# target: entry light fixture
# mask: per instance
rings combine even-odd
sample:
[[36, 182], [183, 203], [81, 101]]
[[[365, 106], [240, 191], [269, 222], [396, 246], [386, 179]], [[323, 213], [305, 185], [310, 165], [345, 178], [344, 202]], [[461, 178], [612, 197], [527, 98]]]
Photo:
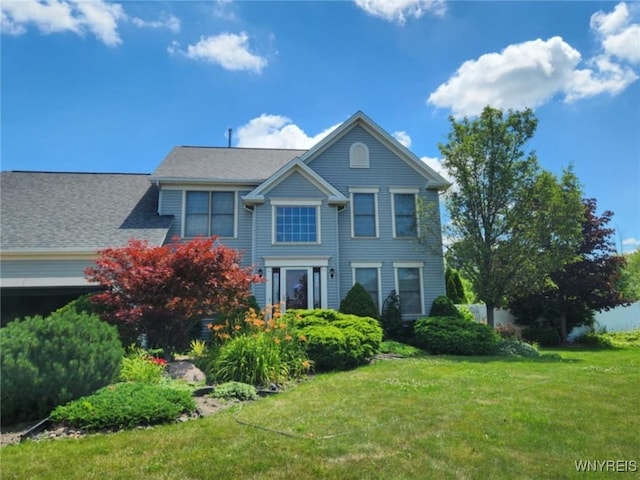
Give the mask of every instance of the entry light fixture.
[[335, 274], [335, 269], [333, 268], [331, 268], [329, 272], [331, 278], [334, 278]]
[[264, 273], [262, 268], [258, 269], [258, 273], [257, 271], [259, 277], [262, 278], [263, 278], [263, 273]]

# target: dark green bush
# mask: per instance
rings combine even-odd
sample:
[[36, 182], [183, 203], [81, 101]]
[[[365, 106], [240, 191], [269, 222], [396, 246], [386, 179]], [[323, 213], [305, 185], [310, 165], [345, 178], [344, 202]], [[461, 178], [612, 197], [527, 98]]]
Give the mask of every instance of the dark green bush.
[[402, 319], [400, 299], [395, 290], [392, 290], [383, 303], [381, 319], [382, 326], [386, 338], [394, 339], [397, 340], [404, 339], [405, 328]]
[[164, 385], [156, 385], [137, 383], [120, 383], [102, 388], [93, 395], [81, 398], [62, 406], [58, 406], [51, 414], [52, 421], [89, 431], [105, 429], [115, 429], [130, 428], [141, 425], [151, 425], [171, 422], [178, 418], [182, 413], [191, 413], [195, 411], [195, 404], [190, 392], [186, 390], [180, 390]]
[[116, 378], [123, 356], [123, 351], [116, 328], [102, 321], [96, 316], [69, 309], [63, 312], [56, 312], [45, 318], [37, 316], [14, 321], [2, 328], [0, 341], [1, 363], [0, 371], [1, 383], [2, 422], [6, 424], [42, 418], [57, 406], [95, 391], [99, 388], [109, 384]]
[[360, 283], [356, 282], [341, 302], [339, 310], [341, 313], [357, 315], [357, 316], [364, 317], [378, 318], [378, 312], [374, 302], [370, 295]]
[[599, 334], [595, 332], [589, 332], [581, 335], [575, 338], [575, 343], [580, 345], [596, 347], [601, 348], [613, 348], [613, 344], [610, 338], [605, 334]]
[[560, 335], [557, 329], [553, 327], [533, 326], [528, 326], [523, 328], [521, 332], [522, 338], [528, 342], [537, 344], [543, 347], [556, 347], [560, 345], [561, 341]]
[[235, 398], [239, 400], [255, 400], [258, 396], [255, 386], [241, 382], [231, 381], [218, 385], [210, 395], [215, 398], [226, 399]]
[[448, 297], [443, 295], [438, 297], [433, 301], [431, 309], [428, 317], [460, 317], [460, 313], [457, 309], [453, 302]]
[[499, 337], [491, 328], [486, 325], [466, 320], [456, 317], [428, 317], [417, 320], [414, 328], [417, 345], [432, 354], [473, 355], [489, 355], [495, 352]]
[[309, 357], [317, 371], [342, 370], [356, 367], [365, 363], [379, 351], [382, 340], [383, 333], [379, 323], [376, 319], [369, 317], [360, 317], [348, 314], [344, 314], [328, 309], [306, 310], [288, 311], [284, 316], [293, 315], [297, 333], [305, 338], [304, 344]]

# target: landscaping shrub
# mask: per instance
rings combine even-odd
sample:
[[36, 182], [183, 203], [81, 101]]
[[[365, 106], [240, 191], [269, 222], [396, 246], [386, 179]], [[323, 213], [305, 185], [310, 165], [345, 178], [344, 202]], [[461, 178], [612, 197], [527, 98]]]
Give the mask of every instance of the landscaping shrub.
[[506, 339], [514, 338], [518, 340], [522, 340], [521, 329], [513, 324], [506, 324], [502, 325], [495, 326], [495, 331], [499, 334], [501, 338]]
[[460, 305], [462, 306], [457, 306], [455, 307], [458, 312], [459, 317], [468, 321], [476, 322], [476, 320], [473, 314], [470, 309], [466, 306], [464, 305]]
[[56, 312], [45, 318], [37, 316], [11, 322], [1, 330], [0, 344], [1, 360], [0, 374], [1, 384], [2, 424], [9, 424], [22, 421], [39, 419], [47, 415], [54, 407], [88, 394], [112, 382], [118, 373], [123, 355], [123, 351], [116, 328], [102, 321], [96, 316], [69, 309], [62, 312]]
[[529, 326], [522, 328], [522, 338], [528, 342], [532, 343], [536, 343], [543, 347], [556, 347], [560, 345], [561, 341], [560, 335], [557, 329], [553, 327], [535, 326]]
[[469, 321], [456, 317], [428, 317], [417, 320], [414, 328], [417, 345], [432, 354], [475, 355], [489, 355], [495, 352], [499, 337], [491, 328], [486, 325]]
[[542, 356], [535, 346], [525, 342], [521, 341], [514, 337], [509, 337], [500, 339], [497, 346], [496, 354], [502, 356], [515, 357], [536, 358]]
[[137, 383], [120, 383], [102, 388], [93, 395], [81, 398], [62, 406], [58, 406], [51, 414], [52, 421], [89, 431], [94, 431], [104, 429], [113, 429], [130, 428], [140, 425], [150, 425], [171, 422], [178, 418], [182, 413], [193, 413], [195, 409], [195, 403], [189, 391], [176, 389], [163, 385], [153, 385]]
[[443, 295], [444, 296], [439, 296], [433, 301], [429, 315], [429, 317], [459, 317], [460, 313], [452, 301], [448, 297]]
[[235, 398], [242, 401], [249, 400], [255, 400], [258, 396], [256, 388], [252, 385], [240, 382], [230, 381], [216, 386], [211, 395], [214, 398], [226, 399]]
[[315, 369], [323, 371], [349, 369], [365, 363], [379, 352], [383, 334], [379, 322], [373, 318], [344, 314], [328, 309], [317, 309], [313, 310], [300, 310], [289, 312], [284, 316], [295, 319], [298, 334], [305, 338], [305, 346], [308, 356], [314, 363]]
[[132, 345], [128, 350], [127, 354], [122, 360], [122, 365], [120, 370], [119, 379], [124, 382], [131, 382], [151, 384], [157, 384], [161, 382], [165, 369], [167, 363], [164, 359], [153, 356], [143, 349]]
[[599, 334], [595, 332], [589, 332], [583, 334], [579, 336], [575, 339], [574, 343], [585, 346], [589, 346], [603, 348], [613, 348], [613, 344], [611, 340], [607, 334]]
[[374, 302], [370, 295], [360, 283], [356, 282], [347, 293], [347, 294], [340, 304], [339, 312], [347, 314], [351, 314], [364, 317], [378, 318], [378, 312]]
[[392, 290], [383, 303], [381, 319], [381, 324], [384, 332], [385, 338], [395, 339], [397, 340], [404, 339], [406, 333], [402, 319], [400, 299], [395, 290]]

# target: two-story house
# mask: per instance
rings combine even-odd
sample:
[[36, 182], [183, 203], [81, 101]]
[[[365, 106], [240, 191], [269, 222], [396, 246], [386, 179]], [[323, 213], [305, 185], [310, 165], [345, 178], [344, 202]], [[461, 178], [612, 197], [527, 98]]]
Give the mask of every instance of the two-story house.
[[[3, 300], [24, 299], [43, 291], [54, 292], [56, 288], [91, 288], [82, 278], [82, 270], [90, 264], [99, 248], [124, 245], [129, 238], [143, 238], [156, 245], [178, 238], [217, 235], [221, 243], [243, 252], [243, 264], [252, 266], [266, 282], [254, 285], [254, 294], [260, 305], [283, 303], [286, 308], [337, 307], [355, 281], [363, 285], [379, 308], [393, 289], [399, 294], [404, 318], [416, 318], [427, 313], [434, 299], [445, 292], [442, 250], [425, 249], [417, 243], [424, 227], [415, 217], [419, 204], [429, 204], [431, 245], [440, 245], [439, 195], [449, 183], [365, 115], [358, 112], [309, 150], [202, 147], [175, 147], [151, 175], [83, 174], [12, 172], [2, 173], [2, 250], [0, 254]], [[47, 228], [40, 229], [38, 216]], [[79, 197], [75, 202], [68, 199], [75, 194]], [[50, 210], [52, 217], [42, 218]], [[29, 190], [24, 186], [35, 181]]]

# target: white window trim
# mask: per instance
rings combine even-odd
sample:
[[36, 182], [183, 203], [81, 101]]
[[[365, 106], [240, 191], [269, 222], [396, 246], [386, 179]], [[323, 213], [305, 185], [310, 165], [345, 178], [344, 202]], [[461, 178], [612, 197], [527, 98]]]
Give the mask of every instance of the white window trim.
[[[271, 199], [270, 203], [272, 207], [272, 245], [321, 245], [321, 210], [322, 200], [318, 199], [293, 199]], [[317, 240], [314, 242], [277, 242], [277, 228], [276, 224], [277, 214], [277, 207], [290, 207], [316, 207], [316, 236]]]
[[[228, 188], [222, 187], [220, 188], [191, 188], [182, 190], [181, 227], [181, 233], [180, 231], [181, 238], [196, 238], [194, 237], [185, 237], [186, 223], [186, 201], [188, 192], [205, 192], [209, 193], [222, 192], [234, 192], [234, 214], [233, 237], [227, 237], [219, 236], [220, 239], [236, 239], [238, 232], [238, 191], [233, 188]], [[210, 208], [210, 202], [211, 196], [209, 196], [209, 210]], [[208, 232], [209, 236], [211, 236], [211, 232]]]
[[[366, 239], [379, 238], [379, 221], [378, 198], [379, 188], [375, 187], [349, 187], [350, 197], [350, 202], [351, 238], [356, 239]], [[354, 205], [354, 200], [353, 198], [355, 193], [374, 194], [375, 235], [374, 237], [362, 236], [355, 236]]]
[[[420, 234], [419, 227], [417, 220], [417, 199], [419, 192], [419, 188], [413, 187], [393, 187], [388, 190], [391, 195], [392, 230], [392, 234], [394, 239], [414, 239], [418, 238]], [[396, 225], [395, 198], [396, 194], [414, 194], [414, 206], [416, 226], [416, 236], [407, 237], [403, 236], [397, 236]]]
[[[399, 282], [398, 269], [403, 268], [417, 268], [419, 272], [420, 296], [420, 311], [419, 315], [425, 315], [424, 288], [424, 277], [423, 272], [424, 266], [424, 262], [400, 261], [396, 262], [393, 262], [394, 271], [395, 291], [400, 297], [402, 293], [399, 287]], [[414, 313], [408, 314], [404, 314], [403, 312], [403, 317], [413, 317]]]
[[[370, 164], [370, 159], [369, 150], [367, 145], [361, 142], [355, 142], [350, 146], [349, 153], [349, 168], [356, 168], [365, 169], [369, 168]], [[358, 163], [354, 162], [354, 156], [353, 152], [355, 148], [360, 146], [364, 147], [365, 155], [365, 159], [364, 157], [363, 163]]]
[[381, 313], [382, 307], [382, 297], [381, 274], [382, 262], [351, 262], [352, 274], [352, 285], [356, 284], [356, 269], [365, 268], [375, 268], [377, 271], [378, 295], [378, 299], [379, 313]]

